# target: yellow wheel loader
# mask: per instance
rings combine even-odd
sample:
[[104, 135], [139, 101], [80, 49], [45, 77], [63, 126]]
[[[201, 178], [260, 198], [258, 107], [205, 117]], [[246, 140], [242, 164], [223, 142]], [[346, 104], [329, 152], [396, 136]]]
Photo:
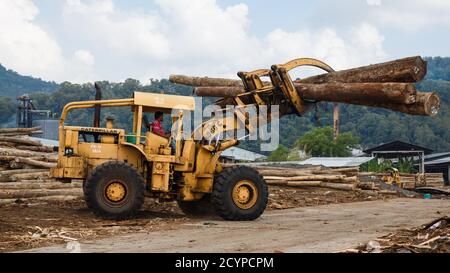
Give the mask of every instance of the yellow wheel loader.
[[[218, 159], [223, 151], [240, 143], [236, 138], [218, 138], [228, 131], [245, 130], [250, 133], [258, 130], [247, 120], [252, 118], [244, 112], [244, 108], [251, 105], [257, 108], [276, 104], [287, 106], [290, 110], [281, 114], [303, 114], [307, 109], [309, 102], [305, 102], [297, 93], [288, 72], [299, 66], [315, 66], [331, 73], [332, 69], [327, 65], [314, 59], [297, 59], [287, 64], [274, 66], [269, 70], [260, 70], [239, 74], [243, 81], [243, 85], [248, 92], [242, 95], [247, 103], [240, 96], [234, 97], [234, 116], [224, 118], [212, 118], [197, 129], [203, 132], [202, 140], [186, 139], [181, 136], [185, 127], [191, 126], [183, 124], [183, 112], [195, 111], [194, 97], [135, 92], [133, 98], [125, 99], [73, 102], [66, 105], [62, 111], [59, 130], [59, 150], [57, 167], [51, 170], [52, 176], [64, 182], [75, 180], [84, 180], [83, 189], [87, 206], [98, 216], [110, 219], [125, 219], [133, 216], [139, 211], [146, 197], [158, 198], [167, 201], [176, 200], [185, 213], [194, 215], [203, 213], [213, 208], [218, 215], [227, 220], [254, 220], [261, 216], [265, 209], [268, 201], [268, 187], [262, 176], [254, 169], [244, 166], [223, 168]], [[95, 127], [66, 126], [65, 121], [69, 111], [101, 107], [130, 107], [134, 119], [132, 133], [115, 127], [112, 119], [107, 119], [105, 128], [99, 128], [99, 121]], [[172, 120], [176, 133], [170, 140], [150, 132], [143, 132], [143, 114], [160, 111], [170, 115], [175, 110], [180, 112]], [[270, 77], [272, 85], [261, 82], [261, 77]], [[264, 121], [270, 123], [270, 118]]]

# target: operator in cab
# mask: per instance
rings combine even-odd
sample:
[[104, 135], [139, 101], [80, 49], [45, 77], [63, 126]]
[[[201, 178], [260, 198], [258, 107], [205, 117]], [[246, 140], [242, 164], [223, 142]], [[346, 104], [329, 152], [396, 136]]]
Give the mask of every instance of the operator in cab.
[[154, 118], [156, 119], [151, 123], [150, 124], [145, 116], [145, 123], [150, 131], [155, 134], [168, 139], [171, 137], [171, 133], [166, 133], [163, 128], [162, 123], [164, 119], [164, 113], [159, 111], [157, 113], [156, 111]]
[[164, 113], [159, 111], [155, 113], [154, 120], [152, 123], [149, 123], [147, 118], [148, 117], [144, 116], [144, 123], [147, 127], [152, 133], [170, 140], [170, 145], [172, 154], [175, 154], [176, 150], [175, 151], [176, 143], [175, 139], [171, 138], [171, 133], [166, 133], [163, 128], [162, 123], [164, 119]]

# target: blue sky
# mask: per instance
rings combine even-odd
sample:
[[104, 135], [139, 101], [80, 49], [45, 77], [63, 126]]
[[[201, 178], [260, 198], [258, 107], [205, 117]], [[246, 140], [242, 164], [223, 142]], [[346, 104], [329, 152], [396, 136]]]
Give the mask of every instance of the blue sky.
[[413, 55], [432, 56], [449, 56], [450, 0], [391, 0], [302, 1], [177, 0], [34, 0], [0, 0], [0, 63], [23, 74], [36, 76], [49, 80], [83, 82], [104, 79], [114, 81], [120, 81], [130, 77], [145, 81], [151, 78], [167, 77], [171, 73], [234, 77], [237, 71], [268, 67], [274, 63], [281, 63], [297, 57], [312, 57], [321, 59], [340, 69]]

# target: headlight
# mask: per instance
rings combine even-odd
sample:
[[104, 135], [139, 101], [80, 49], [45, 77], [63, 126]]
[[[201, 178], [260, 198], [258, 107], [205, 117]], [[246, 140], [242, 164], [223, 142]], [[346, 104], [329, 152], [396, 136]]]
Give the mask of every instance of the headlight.
[[74, 152], [73, 148], [65, 148], [65, 156], [71, 156], [75, 153]]

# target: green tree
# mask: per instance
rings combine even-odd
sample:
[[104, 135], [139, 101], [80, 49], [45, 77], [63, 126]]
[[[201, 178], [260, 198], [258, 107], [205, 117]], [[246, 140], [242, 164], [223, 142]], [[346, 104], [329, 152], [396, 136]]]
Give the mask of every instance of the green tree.
[[287, 161], [289, 153], [289, 149], [285, 146], [283, 145], [279, 145], [279, 146], [276, 150], [271, 153], [267, 159], [268, 161], [272, 162]]
[[333, 128], [329, 127], [323, 127], [314, 129], [308, 132], [303, 136], [296, 142], [295, 146], [303, 150], [307, 153], [313, 156], [324, 157], [342, 157], [351, 156], [351, 149], [357, 147], [359, 141], [357, 137], [354, 137], [350, 132], [344, 133], [339, 135], [337, 139], [334, 139]]
[[11, 120], [11, 119], [15, 113], [15, 105], [14, 100], [8, 97], [0, 97], [0, 125], [5, 123]]

